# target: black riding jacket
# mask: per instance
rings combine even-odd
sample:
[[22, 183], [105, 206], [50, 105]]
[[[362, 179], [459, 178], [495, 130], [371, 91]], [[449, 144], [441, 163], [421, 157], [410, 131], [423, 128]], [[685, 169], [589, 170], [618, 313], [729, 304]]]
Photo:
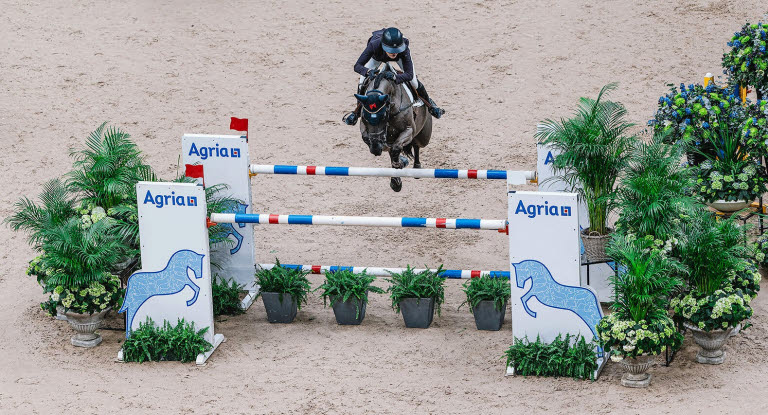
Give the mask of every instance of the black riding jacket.
[[369, 69], [364, 65], [372, 58], [380, 62], [385, 62], [402, 60], [402, 70], [405, 72], [396, 75], [395, 83], [399, 83], [411, 81], [414, 76], [413, 65], [410, 54], [409, 41], [406, 37], [402, 40], [406, 43], [406, 49], [400, 53], [392, 60], [381, 47], [381, 39], [385, 29], [374, 31], [368, 41], [367, 46], [354, 65], [355, 72], [364, 76]]

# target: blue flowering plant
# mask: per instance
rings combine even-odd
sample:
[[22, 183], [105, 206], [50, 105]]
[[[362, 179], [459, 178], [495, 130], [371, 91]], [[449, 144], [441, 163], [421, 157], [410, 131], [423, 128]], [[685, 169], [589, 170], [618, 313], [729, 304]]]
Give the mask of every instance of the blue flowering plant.
[[768, 25], [762, 23], [752, 24], [746, 23], [740, 31], [735, 33], [727, 45], [732, 48], [723, 55], [722, 63], [725, 73], [729, 75], [733, 81], [744, 87], [753, 86], [760, 90], [768, 88], [768, 54], [767, 50], [768, 34]]
[[768, 101], [761, 99], [754, 104], [747, 107], [747, 111], [746, 118], [741, 128], [742, 140], [748, 148], [756, 148], [762, 151], [764, 156], [768, 150]]
[[745, 110], [742, 106], [737, 87], [720, 87], [712, 83], [705, 87], [699, 84], [680, 84], [679, 89], [670, 83], [670, 92], [659, 98], [657, 111], [653, 119], [648, 122], [656, 134], [664, 134], [665, 142], [669, 144], [681, 141], [687, 145], [699, 148], [706, 145], [714, 129], [724, 122], [734, 131], [740, 130], [745, 116]]

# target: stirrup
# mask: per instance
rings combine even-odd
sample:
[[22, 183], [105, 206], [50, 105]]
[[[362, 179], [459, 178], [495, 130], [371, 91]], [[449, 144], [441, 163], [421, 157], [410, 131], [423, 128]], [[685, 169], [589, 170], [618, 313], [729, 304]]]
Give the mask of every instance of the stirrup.
[[343, 122], [348, 125], [353, 126], [357, 123], [358, 118], [357, 114], [353, 111], [353, 112], [346, 113], [342, 119]]

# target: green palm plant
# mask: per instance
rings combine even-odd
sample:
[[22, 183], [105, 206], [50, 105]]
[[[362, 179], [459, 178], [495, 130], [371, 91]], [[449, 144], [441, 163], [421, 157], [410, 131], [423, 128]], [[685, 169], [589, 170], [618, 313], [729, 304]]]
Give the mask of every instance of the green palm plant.
[[559, 153], [554, 159], [553, 167], [556, 174], [552, 179], [562, 179], [574, 191], [579, 193], [586, 203], [590, 224], [589, 231], [604, 235], [608, 233], [607, 219], [611, 205], [610, 201], [615, 194], [614, 186], [628, 159], [629, 152], [636, 138], [625, 134], [634, 124], [625, 121], [627, 111], [622, 104], [604, 99], [605, 95], [616, 88], [617, 84], [612, 83], [603, 87], [595, 100], [581, 97], [574, 118], [557, 120], [547, 119], [541, 123], [535, 136], [540, 143], [550, 146]]
[[51, 271], [46, 281], [46, 289], [59, 285], [68, 288], [76, 288], [85, 286], [92, 282], [105, 280], [110, 277], [113, 266], [124, 256], [124, 245], [121, 240], [113, 231], [114, 221], [107, 217], [86, 227], [79, 218], [73, 217], [58, 225], [44, 231], [42, 240], [41, 249], [45, 254], [41, 257], [42, 267]]
[[49, 231], [63, 224], [76, 215], [75, 202], [66, 185], [59, 179], [53, 179], [43, 184], [43, 190], [39, 196], [40, 203], [38, 204], [26, 197], [21, 198], [15, 205], [15, 213], [4, 220], [14, 231], [22, 230], [28, 232], [28, 242], [34, 247], [39, 248], [50, 235]]
[[151, 167], [145, 164], [140, 150], [134, 142], [130, 140], [130, 135], [115, 127], [106, 128], [106, 121], [88, 136], [86, 143], [86, 148], [78, 151], [73, 150], [70, 155], [76, 160], [73, 164], [74, 170], [68, 174], [68, 185], [75, 191], [81, 194], [83, 203], [101, 207], [107, 210], [131, 200], [134, 204], [136, 199], [135, 186], [138, 181], [156, 181], [157, 178]]
[[620, 319], [638, 322], [643, 321], [654, 321], [668, 317], [669, 299], [674, 292], [683, 282], [678, 276], [685, 273], [685, 267], [676, 260], [670, 257], [662, 250], [655, 246], [652, 238], [637, 238], [616, 233], [612, 238], [606, 250], [610, 257], [616, 261], [620, 271], [610, 277], [610, 282], [614, 289], [615, 300], [611, 307], [614, 312], [618, 313]]
[[658, 134], [648, 143], [638, 140], [630, 153], [626, 170], [617, 189], [614, 207], [620, 212], [616, 225], [617, 230], [643, 237], [650, 235], [659, 240], [666, 241], [676, 235], [679, 228], [680, 216], [690, 211], [697, 202], [688, 194], [693, 186], [693, 179], [690, 171], [681, 165], [680, 161], [684, 154], [684, 149], [679, 145], [668, 145], [664, 144], [666, 134]]
[[742, 244], [733, 242], [744, 237], [735, 221], [735, 218], [723, 219], [717, 219], [713, 213], [702, 208], [693, 211], [689, 219], [682, 223], [680, 242], [673, 251], [673, 255], [688, 269], [686, 281], [689, 289], [704, 295], [712, 294], [727, 282], [731, 273], [749, 254], [748, 248]]

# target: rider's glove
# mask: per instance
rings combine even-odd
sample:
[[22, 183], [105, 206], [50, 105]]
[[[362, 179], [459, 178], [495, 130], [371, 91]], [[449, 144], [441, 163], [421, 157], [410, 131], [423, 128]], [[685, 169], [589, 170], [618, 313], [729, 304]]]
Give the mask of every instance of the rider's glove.
[[396, 80], [396, 76], [393, 72], [389, 72], [389, 71], [384, 73], [383, 77], [391, 81], [395, 81]]

